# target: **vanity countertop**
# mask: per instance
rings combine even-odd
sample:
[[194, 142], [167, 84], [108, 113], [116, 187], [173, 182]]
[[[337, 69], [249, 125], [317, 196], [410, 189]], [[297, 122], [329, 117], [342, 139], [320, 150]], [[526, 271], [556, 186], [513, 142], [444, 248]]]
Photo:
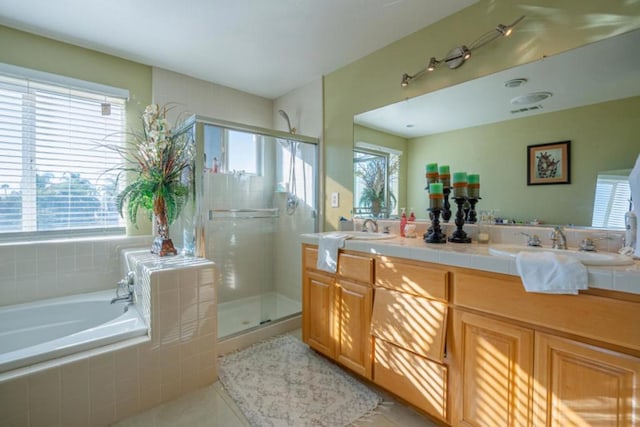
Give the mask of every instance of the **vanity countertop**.
[[[367, 240], [347, 239], [343, 249], [385, 256], [395, 257], [459, 267], [469, 268], [492, 272], [518, 276], [514, 257], [496, 256], [489, 253], [489, 245], [476, 243], [464, 244], [451, 243], [439, 244], [430, 244], [425, 242], [420, 238], [405, 238], [397, 236], [393, 238], [378, 240]], [[635, 261], [634, 264], [622, 266], [587, 266], [589, 287], [631, 293], [640, 294], [640, 261]], [[323, 233], [301, 234], [301, 243], [318, 244], [319, 235], [328, 234], [335, 234], [336, 232]]]

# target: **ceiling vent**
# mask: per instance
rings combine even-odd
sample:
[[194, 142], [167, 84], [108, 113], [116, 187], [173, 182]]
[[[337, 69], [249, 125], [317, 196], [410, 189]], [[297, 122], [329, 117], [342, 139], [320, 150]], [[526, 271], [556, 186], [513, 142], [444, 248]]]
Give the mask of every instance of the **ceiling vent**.
[[537, 103], [549, 98], [552, 96], [552, 92], [533, 92], [513, 98], [510, 102], [511, 104], [516, 106], [519, 105], [524, 105]]
[[516, 88], [521, 86], [527, 83], [528, 80], [525, 78], [515, 78], [505, 82], [504, 85], [507, 88]]
[[525, 107], [513, 110], [510, 111], [511, 114], [517, 114], [526, 112], [531, 111], [537, 110], [541, 110], [544, 108], [540, 105], [535, 105], [533, 106]]

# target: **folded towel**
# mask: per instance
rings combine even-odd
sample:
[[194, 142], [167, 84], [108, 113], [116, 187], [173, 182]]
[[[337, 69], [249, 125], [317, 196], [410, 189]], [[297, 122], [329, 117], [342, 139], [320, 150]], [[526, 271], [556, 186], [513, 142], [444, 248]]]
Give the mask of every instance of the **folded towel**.
[[320, 236], [319, 241], [317, 269], [333, 273], [337, 271], [338, 249], [344, 247], [345, 240], [351, 237], [349, 234], [344, 234], [334, 233]]
[[588, 285], [587, 276], [587, 270], [581, 262], [574, 258], [560, 254], [545, 251], [537, 252], [522, 251], [517, 254], [516, 259], [517, 270], [522, 279], [526, 292], [533, 292], [559, 294], [577, 294], [579, 289], [587, 289]]
[[[637, 218], [640, 218], [640, 156], [639, 154], [636, 160], [635, 165], [631, 172], [629, 176], [629, 182], [631, 197], [632, 202], [633, 200], [633, 209], [635, 213]], [[637, 227], [636, 233], [635, 246], [635, 257], [640, 257], [640, 227]]]

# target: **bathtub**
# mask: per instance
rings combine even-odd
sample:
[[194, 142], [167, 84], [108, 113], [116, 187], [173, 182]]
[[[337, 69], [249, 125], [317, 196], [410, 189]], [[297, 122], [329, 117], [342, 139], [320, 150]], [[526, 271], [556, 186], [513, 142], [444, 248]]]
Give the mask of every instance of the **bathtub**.
[[3, 307], [0, 307], [0, 372], [3, 372], [106, 345], [127, 339], [147, 335], [148, 327], [135, 306], [130, 306], [124, 313], [125, 303], [120, 301], [110, 305], [110, 301], [115, 295], [115, 290], [108, 290]]

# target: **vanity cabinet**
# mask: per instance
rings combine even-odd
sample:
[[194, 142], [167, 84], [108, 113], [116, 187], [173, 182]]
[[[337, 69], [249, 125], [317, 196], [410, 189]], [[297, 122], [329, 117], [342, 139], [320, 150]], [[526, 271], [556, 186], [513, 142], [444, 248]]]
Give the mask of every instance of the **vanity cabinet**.
[[460, 269], [455, 272], [453, 284], [453, 355], [459, 393], [452, 425], [492, 426], [496, 425], [533, 426], [586, 426], [599, 425], [632, 426], [639, 424], [638, 395], [640, 391], [640, 334], [636, 326], [640, 320], [640, 302], [596, 295], [550, 295], [526, 293], [517, 277]]
[[448, 367], [446, 363], [446, 350], [445, 346], [447, 325], [449, 273], [446, 269], [436, 267], [430, 264], [380, 256], [376, 261], [375, 294], [371, 328], [371, 333], [374, 339], [373, 382], [433, 416], [444, 421], [449, 420], [448, 389]]
[[303, 341], [316, 350], [362, 376], [370, 379], [372, 362], [372, 342], [369, 331], [371, 322], [373, 294], [373, 257], [341, 252], [338, 258], [338, 271], [334, 274], [316, 269], [318, 252], [316, 247], [303, 244], [303, 337]]

